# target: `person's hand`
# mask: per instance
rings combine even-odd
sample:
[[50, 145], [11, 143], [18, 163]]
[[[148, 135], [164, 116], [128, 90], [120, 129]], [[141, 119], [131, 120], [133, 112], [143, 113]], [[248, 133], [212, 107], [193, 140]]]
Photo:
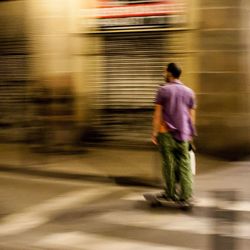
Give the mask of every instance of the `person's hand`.
[[191, 151], [191, 150], [195, 152], [196, 151], [196, 147], [192, 139], [190, 142], [189, 140], [189, 151]]
[[158, 145], [157, 138], [155, 135], [152, 135], [152, 139], [151, 137], [152, 142], [154, 145]]

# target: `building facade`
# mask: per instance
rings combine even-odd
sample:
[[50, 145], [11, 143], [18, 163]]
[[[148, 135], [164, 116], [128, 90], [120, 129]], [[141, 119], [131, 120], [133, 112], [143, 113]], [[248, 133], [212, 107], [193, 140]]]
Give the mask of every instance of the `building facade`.
[[[58, 143], [64, 134], [61, 144], [68, 140], [69, 144], [80, 140], [97, 144], [103, 141], [110, 144], [143, 147], [150, 145], [151, 123], [155, 91], [163, 83], [162, 74], [163, 67], [169, 62], [181, 63], [183, 70], [183, 82], [196, 91], [198, 104], [197, 123], [199, 136], [196, 140], [200, 151], [233, 159], [249, 154], [250, 143], [249, 60], [249, 1], [209, 0], [144, 1], [92, 0], [60, 0], [22, 0], [1, 2], [0, 9], [15, 8], [19, 10], [21, 4], [25, 10], [22, 15], [27, 47], [28, 69], [27, 94], [31, 101], [26, 112], [35, 135], [40, 134], [35, 132], [45, 125]], [[5, 60], [3, 53], [0, 58]]]

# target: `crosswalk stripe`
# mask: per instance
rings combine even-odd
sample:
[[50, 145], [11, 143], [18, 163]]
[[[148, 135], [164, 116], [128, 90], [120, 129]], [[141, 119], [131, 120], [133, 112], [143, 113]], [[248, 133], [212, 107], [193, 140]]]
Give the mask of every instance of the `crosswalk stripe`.
[[[226, 201], [221, 201], [214, 198], [207, 197], [203, 197], [201, 198], [195, 198], [195, 207], [199, 207], [210, 208], [217, 207], [226, 210], [242, 212], [250, 212], [250, 202], [248, 201], [236, 201], [232, 202]], [[140, 201], [145, 201], [145, 200], [142, 193], [139, 193], [135, 194], [130, 194], [122, 198], [123, 200]]]
[[137, 250], [141, 249], [148, 250], [193, 250], [190, 248], [179, 247], [163, 245], [154, 243], [147, 243], [130, 240], [118, 239], [116, 238], [93, 234], [83, 233], [76, 231], [75, 232], [63, 233], [58, 233], [47, 236], [42, 239], [33, 245], [40, 248], [54, 249], [73, 249], [71, 250], [79, 249], [94, 250], [98, 249], [107, 250], [113, 249], [126, 250]]
[[30, 207], [26, 209], [22, 212], [14, 214], [4, 217], [0, 226], [0, 236], [4, 236], [23, 232], [39, 226], [49, 221], [52, 217], [56, 215], [61, 211], [71, 208], [80, 204], [84, 205], [99, 199], [104, 196], [112, 193], [119, 190], [123, 190], [123, 188], [114, 186], [105, 186], [105, 188], [99, 188], [101, 187], [93, 188], [83, 189], [76, 191], [67, 193], [62, 195], [55, 198], [50, 199], [43, 203]]
[[[141, 227], [149, 229], [156, 229], [172, 231], [179, 231], [193, 233], [198, 234], [209, 235], [217, 233], [215, 226], [215, 219], [211, 218], [197, 217], [184, 213], [177, 214], [157, 213], [152, 213], [152, 211], [114, 211], [112, 212], [108, 212], [104, 214], [98, 215], [94, 220], [101, 221], [107, 223], [111, 223], [116, 225], [120, 225], [136, 227]], [[234, 223], [229, 225], [232, 230], [234, 237], [245, 239], [250, 239], [250, 234], [249, 230], [250, 226], [250, 223], [242, 222]]]

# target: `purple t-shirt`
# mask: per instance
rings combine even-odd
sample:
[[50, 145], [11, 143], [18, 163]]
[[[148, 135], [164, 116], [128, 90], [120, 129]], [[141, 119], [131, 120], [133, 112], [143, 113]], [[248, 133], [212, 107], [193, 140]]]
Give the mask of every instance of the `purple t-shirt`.
[[163, 119], [167, 126], [170, 132], [176, 140], [183, 141], [187, 141], [191, 139], [196, 133], [190, 117], [189, 110], [195, 108], [196, 104], [195, 103], [195, 97], [194, 93], [191, 89], [184, 85], [178, 80], [167, 84], [159, 88], [156, 97], [155, 103], [161, 105], [163, 114]]

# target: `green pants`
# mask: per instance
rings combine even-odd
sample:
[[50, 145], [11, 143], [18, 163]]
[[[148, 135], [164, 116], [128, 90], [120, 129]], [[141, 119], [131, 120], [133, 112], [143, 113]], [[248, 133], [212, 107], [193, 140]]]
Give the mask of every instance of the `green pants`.
[[[192, 195], [192, 174], [190, 162], [189, 149], [189, 142], [180, 142], [174, 139], [170, 133], [160, 133], [157, 138], [160, 150], [163, 160], [163, 176], [165, 180], [166, 184], [166, 194], [170, 197], [175, 200], [188, 200]], [[178, 193], [177, 185], [179, 185], [180, 189]]]

